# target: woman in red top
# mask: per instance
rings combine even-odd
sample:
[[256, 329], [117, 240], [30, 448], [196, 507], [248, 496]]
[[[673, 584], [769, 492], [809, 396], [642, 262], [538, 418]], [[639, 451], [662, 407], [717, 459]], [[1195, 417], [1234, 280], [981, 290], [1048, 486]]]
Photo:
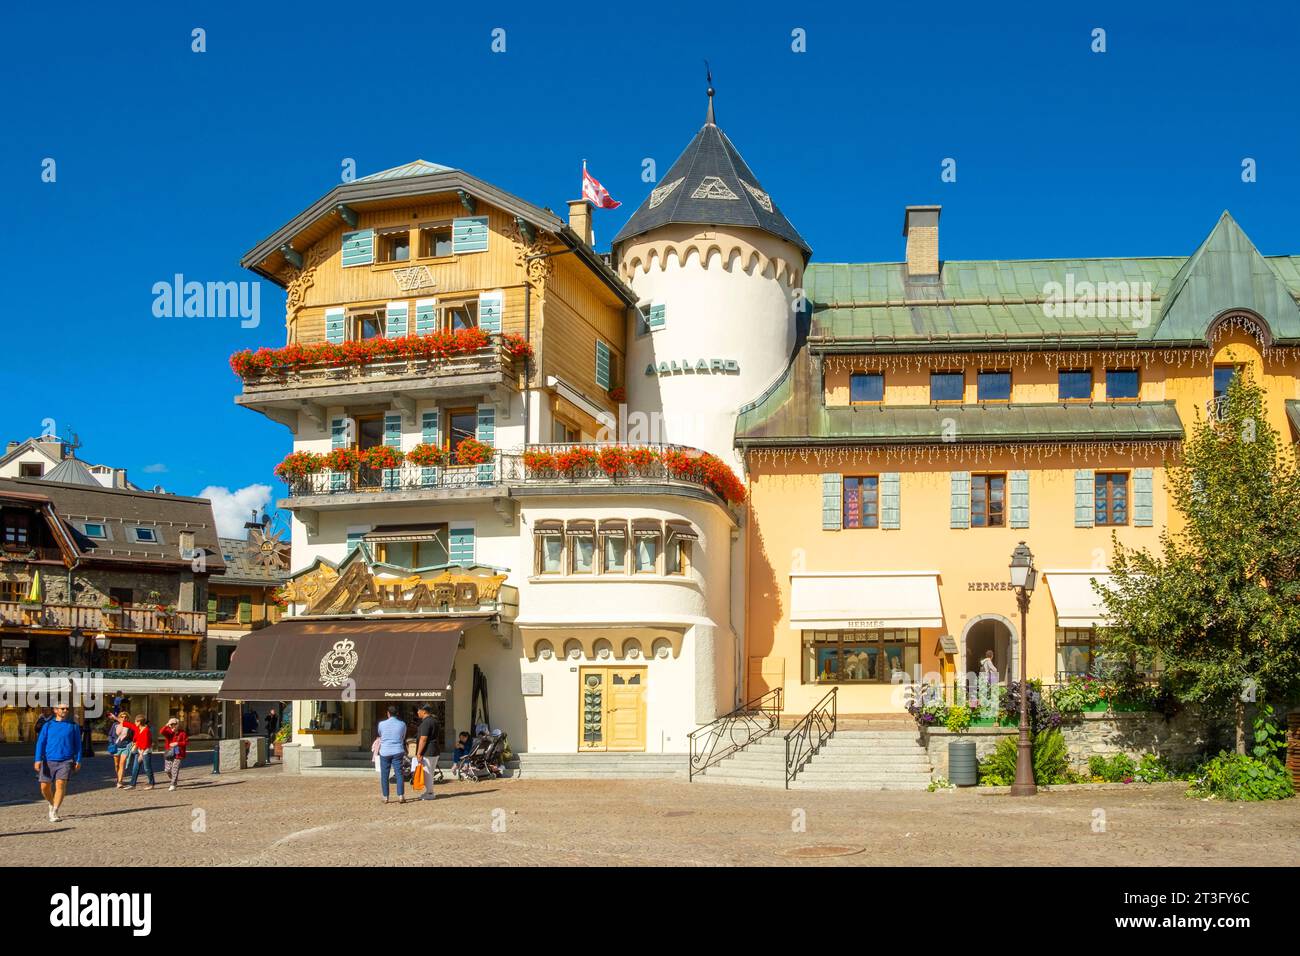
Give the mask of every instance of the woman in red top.
[[137, 722], [128, 721], [124, 715], [115, 714], [111, 717], [134, 732], [133, 748], [130, 759], [131, 767], [131, 783], [123, 789], [135, 788], [141, 768], [145, 769], [149, 782], [148, 790], [155, 786], [155, 779], [151, 761], [152, 734], [147, 715], [141, 714]]
[[188, 736], [177, 717], [172, 717], [160, 732], [166, 741], [165, 760], [165, 770], [170, 780], [169, 792], [177, 789], [182, 761], [185, 755]]

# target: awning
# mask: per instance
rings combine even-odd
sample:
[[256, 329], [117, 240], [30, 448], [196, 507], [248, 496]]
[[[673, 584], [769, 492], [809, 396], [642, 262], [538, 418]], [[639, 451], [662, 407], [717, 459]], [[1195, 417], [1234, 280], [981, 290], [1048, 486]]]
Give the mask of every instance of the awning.
[[1094, 579], [1104, 588], [1111, 578], [1107, 570], [1081, 569], [1066, 569], [1061, 570], [1046, 570], [1044, 574], [1057, 614], [1057, 626], [1063, 628], [1087, 628], [1106, 625], [1105, 607], [1101, 597], [1091, 584]]
[[790, 624], [794, 630], [840, 629], [849, 630], [900, 628], [937, 628], [943, 626], [936, 571], [908, 572], [800, 572], [791, 574]]
[[237, 646], [217, 697], [230, 700], [439, 700], [445, 698], [455, 655], [463, 632], [486, 619], [481, 617], [428, 620], [288, 620], [242, 637]]

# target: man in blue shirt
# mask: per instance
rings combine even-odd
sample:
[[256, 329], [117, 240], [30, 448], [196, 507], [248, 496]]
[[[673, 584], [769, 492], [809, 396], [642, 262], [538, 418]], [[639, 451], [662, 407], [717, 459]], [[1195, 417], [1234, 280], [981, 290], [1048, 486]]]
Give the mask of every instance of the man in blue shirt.
[[82, 740], [81, 729], [71, 720], [68, 706], [55, 706], [54, 718], [43, 725], [37, 739], [34, 767], [38, 773], [41, 792], [48, 805], [48, 818], [50, 822], [62, 822], [58, 812], [66, 794], [67, 785], [73, 773], [79, 770], [82, 751]]
[[395, 770], [397, 795], [400, 803], [405, 803], [401, 758], [404, 754], [407, 725], [398, 715], [399, 710], [394, 704], [387, 708], [388, 718], [378, 724], [381, 793], [384, 804], [389, 803], [389, 776], [390, 768]]

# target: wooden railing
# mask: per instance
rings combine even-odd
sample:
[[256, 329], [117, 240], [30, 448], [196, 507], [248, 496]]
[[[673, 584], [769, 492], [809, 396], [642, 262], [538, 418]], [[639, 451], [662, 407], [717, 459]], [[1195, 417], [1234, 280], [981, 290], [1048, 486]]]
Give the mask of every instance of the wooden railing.
[[69, 630], [75, 627], [88, 631], [102, 631], [109, 634], [162, 634], [182, 636], [204, 636], [207, 630], [207, 613], [192, 611], [163, 612], [152, 606], [130, 605], [111, 611], [89, 606], [50, 604], [31, 605], [19, 602], [0, 602], [0, 626], [39, 629]]

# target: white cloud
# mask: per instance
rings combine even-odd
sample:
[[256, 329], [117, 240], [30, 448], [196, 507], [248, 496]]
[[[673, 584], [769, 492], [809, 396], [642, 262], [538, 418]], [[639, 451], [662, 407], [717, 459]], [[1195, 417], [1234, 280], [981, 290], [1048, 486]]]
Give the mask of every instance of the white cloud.
[[149, 464], [143, 468], [143, 472], [150, 474], [165, 473], [169, 470], [166, 465], [161, 463]]
[[199, 497], [210, 499], [219, 535], [224, 537], [245, 538], [247, 533], [243, 525], [250, 520], [254, 509], [260, 510], [270, 503], [272, 486], [264, 484], [254, 484], [234, 491], [222, 486], [208, 486], [201, 491]]

